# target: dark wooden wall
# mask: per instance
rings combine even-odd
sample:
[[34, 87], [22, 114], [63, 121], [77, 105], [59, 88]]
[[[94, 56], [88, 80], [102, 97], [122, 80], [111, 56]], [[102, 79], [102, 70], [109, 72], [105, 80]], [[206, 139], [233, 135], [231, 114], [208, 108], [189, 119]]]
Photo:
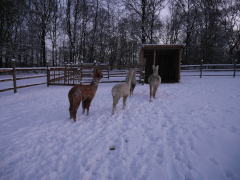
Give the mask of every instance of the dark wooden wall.
[[[169, 50], [163, 49], [165, 50], [156, 50], [155, 63], [155, 65], [159, 65], [159, 69], [158, 73], [161, 77], [163, 83], [169, 83], [178, 82], [180, 78], [179, 75], [179, 50], [173, 49]], [[152, 73], [152, 66], [154, 63], [154, 50], [144, 50], [144, 58], [146, 58], [145, 73], [145, 82], [148, 83], [148, 78]]]

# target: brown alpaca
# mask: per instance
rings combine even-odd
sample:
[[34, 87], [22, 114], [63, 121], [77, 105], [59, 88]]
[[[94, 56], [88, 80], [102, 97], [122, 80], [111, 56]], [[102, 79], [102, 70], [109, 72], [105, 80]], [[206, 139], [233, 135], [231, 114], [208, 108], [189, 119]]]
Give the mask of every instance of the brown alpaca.
[[70, 111], [70, 120], [72, 117], [75, 123], [76, 121], [76, 114], [79, 106], [82, 100], [82, 107], [83, 111], [82, 112], [84, 115], [86, 107], [87, 109], [87, 116], [89, 113], [89, 109], [91, 102], [95, 95], [100, 80], [103, 76], [102, 71], [97, 69], [95, 69], [95, 74], [92, 81], [90, 85], [76, 85], [73, 87], [71, 89], [68, 94], [68, 98], [70, 103], [69, 113]]

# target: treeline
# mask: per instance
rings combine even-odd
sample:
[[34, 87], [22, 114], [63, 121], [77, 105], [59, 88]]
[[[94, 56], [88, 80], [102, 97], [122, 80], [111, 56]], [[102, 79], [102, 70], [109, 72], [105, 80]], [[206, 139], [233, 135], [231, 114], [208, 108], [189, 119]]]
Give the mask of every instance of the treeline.
[[108, 62], [111, 64], [134, 64], [139, 63], [139, 57], [140, 49], [142, 44], [185, 44], [182, 56], [182, 64], [198, 64], [202, 58], [205, 63], [232, 63], [232, 60], [239, 59], [240, 53], [240, 0], [13, 0], [2, 0], [0, 3], [0, 67], [11, 67], [11, 59], [16, 59], [16, 66], [45, 66], [48, 60], [50, 66], [59, 66], [67, 62], [79, 63], [82, 61], [89, 64], [95, 60], [98, 62]]

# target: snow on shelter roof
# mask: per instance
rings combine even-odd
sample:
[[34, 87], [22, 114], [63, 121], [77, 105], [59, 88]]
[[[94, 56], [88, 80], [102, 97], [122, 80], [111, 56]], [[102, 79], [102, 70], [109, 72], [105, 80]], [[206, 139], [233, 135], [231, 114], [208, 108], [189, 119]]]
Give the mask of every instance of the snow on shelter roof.
[[169, 44], [171, 45], [167, 44], [142, 44], [142, 49], [150, 49], [148, 48], [152, 49], [152, 48], [156, 49], [160, 48], [169, 49], [167, 48], [174, 49], [181, 49], [186, 45], [182, 44]]

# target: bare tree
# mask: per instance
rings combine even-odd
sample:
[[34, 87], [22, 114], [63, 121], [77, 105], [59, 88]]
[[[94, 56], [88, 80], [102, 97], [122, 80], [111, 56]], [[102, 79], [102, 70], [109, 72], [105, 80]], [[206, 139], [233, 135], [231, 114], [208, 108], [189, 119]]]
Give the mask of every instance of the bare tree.
[[239, 21], [240, 15], [240, 1], [224, 0], [223, 0], [221, 4], [221, 15], [222, 13], [221, 20], [221, 24], [223, 27], [224, 28], [223, 31], [225, 38], [224, 38], [227, 43], [229, 51], [228, 63], [232, 63], [232, 61], [234, 57], [234, 51], [240, 44], [240, 19]]

